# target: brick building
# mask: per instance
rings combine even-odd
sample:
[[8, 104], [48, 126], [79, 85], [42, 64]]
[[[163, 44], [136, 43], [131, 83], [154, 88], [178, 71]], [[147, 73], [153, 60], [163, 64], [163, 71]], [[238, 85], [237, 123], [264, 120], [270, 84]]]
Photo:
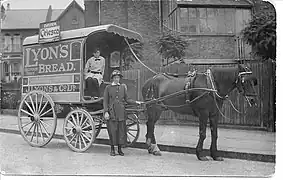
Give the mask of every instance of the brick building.
[[85, 0], [85, 18], [86, 26], [91, 26], [95, 25], [113, 23], [133, 30], [141, 33], [145, 40], [144, 53], [145, 61], [148, 65], [155, 66], [159, 66], [161, 62], [161, 58], [157, 54], [155, 47], [155, 41], [162, 31], [169, 30], [179, 33], [190, 42], [190, 46], [186, 50], [186, 63], [228, 63], [240, 59], [249, 59], [250, 55], [251, 49], [248, 45], [244, 44], [240, 36], [240, 32], [251, 18], [252, 9], [254, 4], [252, 0], [169, 0], [155, 0], [143, 1], [131, 0], [127, 1], [115, 0]]
[[161, 61], [154, 48], [154, 41], [160, 34], [159, 14], [160, 10], [159, 3], [158, 1], [132, 1], [105, 0], [101, 1], [97, 0], [85, 0], [85, 23], [87, 27], [95, 25], [109, 24], [109, 23], [118, 25], [141, 33], [144, 39], [145, 45], [144, 47], [145, 51], [144, 55], [145, 59], [149, 65], [159, 66]]
[[54, 21], [59, 21], [62, 31], [67, 30], [85, 27], [84, 11], [80, 5], [74, 0], [70, 3], [66, 9], [53, 9], [50, 5], [48, 9], [12, 9], [8, 3], [6, 7], [1, 6], [1, 19], [0, 44], [0, 51], [2, 54], [2, 58], [0, 66], [0, 79], [9, 82], [20, 77], [21, 73], [23, 52], [22, 51], [22, 44], [25, 37], [34, 35], [38, 34], [39, 28], [39, 24], [43, 22]]

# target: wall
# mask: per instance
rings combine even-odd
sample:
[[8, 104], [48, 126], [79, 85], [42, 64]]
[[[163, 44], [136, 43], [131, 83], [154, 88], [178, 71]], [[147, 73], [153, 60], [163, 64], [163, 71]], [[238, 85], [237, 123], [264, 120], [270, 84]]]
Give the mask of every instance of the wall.
[[[63, 31], [74, 29], [81, 28], [85, 27], [84, 13], [75, 6], [76, 7], [71, 7], [59, 20], [60, 22], [62, 32]], [[76, 17], [78, 24], [72, 24], [74, 16], [75, 17]]]
[[88, 27], [95, 26], [99, 25], [99, 8], [98, 1], [96, 0], [84, 0], [85, 8], [85, 26]]
[[128, 6], [128, 2], [126, 1], [102, 1], [101, 4], [101, 24], [113, 24], [127, 28], [128, 24], [128, 10], [127, 12]]
[[[129, 23], [128, 28], [140, 33], [143, 36], [144, 40], [144, 49], [143, 53], [144, 61], [148, 66], [152, 67], [156, 66], [160, 66], [161, 61], [161, 57], [157, 54], [155, 42], [158, 37], [160, 36], [159, 19], [159, 12], [158, 1], [129, 1], [129, 16], [128, 14]], [[140, 66], [140, 64], [137, 65]]]

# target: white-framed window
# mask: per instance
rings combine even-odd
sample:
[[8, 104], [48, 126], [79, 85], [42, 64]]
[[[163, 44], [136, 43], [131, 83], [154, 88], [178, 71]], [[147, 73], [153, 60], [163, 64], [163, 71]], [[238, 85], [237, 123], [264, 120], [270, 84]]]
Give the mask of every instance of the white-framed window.
[[4, 76], [9, 76], [10, 72], [9, 74], [9, 64], [6, 62], [4, 62], [3, 65]]
[[12, 48], [14, 52], [20, 52], [21, 50], [21, 46], [22, 46], [21, 42], [21, 38], [20, 34], [14, 34], [13, 39], [13, 44]]
[[4, 52], [11, 52], [12, 50], [12, 36], [9, 34], [5, 34], [4, 37], [4, 47], [3, 48]]

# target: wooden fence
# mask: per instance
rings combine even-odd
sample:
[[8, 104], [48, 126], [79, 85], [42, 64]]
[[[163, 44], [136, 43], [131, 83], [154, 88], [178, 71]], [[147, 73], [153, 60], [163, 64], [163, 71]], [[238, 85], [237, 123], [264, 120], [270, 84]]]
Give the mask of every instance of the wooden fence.
[[[275, 112], [270, 112], [270, 104], [274, 103], [270, 96], [272, 89], [269, 78], [270, 74], [270, 68], [268, 64], [258, 63], [249, 63], [254, 75], [258, 78], [258, 86], [255, 88], [259, 96], [258, 99], [258, 107], [249, 107], [243, 96], [239, 95], [237, 90], [235, 90], [230, 94], [230, 98], [236, 107], [242, 112], [247, 111], [247, 115], [242, 115], [236, 112], [226, 100], [222, 109], [225, 116], [231, 118], [229, 119], [221, 117], [219, 123], [223, 124], [238, 125], [260, 127], [267, 127], [275, 124], [274, 119], [270, 121], [270, 116]], [[205, 72], [208, 68], [215, 67], [225, 67], [234, 66], [237, 64], [192, 64], [190, 65], [174, 65], [164, 68], [155, 68], [154, 70], [157, 72], [184, 73], [189, 72], [187, 71], [195, 69], [199, 72]], [[137, 94], [135, 98], [142, 101], [141, 89], [146, 80], [155, 75], [147, 69], [143, 68], [143, 69], [128, 70], [123, 72], [126, 79], [131, 79], [136, 81], [137, 85], [136, 84], [137, 89], [133, 90], [136, 91], [131, 93]], [[198, 118], [188, 115], [182, 115], [175, 113], [171, 111], [166, 111], [161, 114], [161, 119], [181, 124], [183, 122], [198, 122]]]
[[[267, 63], [250, 63], [253, 73], [258, 78], [258, 86], [255, 88], [259, 96], [258, 107], [254, 107], [252, 108], [248, 107], [246, 102], [242, 96], [238, 94], [237, 90], [233, 91], [230, 98], [237, 108], [242, 112], [248, 110], [245, 116], [239, 114], [225, 101], [222, 110], [226, 117], [231, 119], [226, 119], [221, 116], [220, 123], [222, 124], [239, 125], [259, 127], [265, 127], [275, 131], [275, 76], [274, 74], [275, 70], [274, 63], [269, 62]], [[123, 74], [125, 78], [124, 83], [126, 83], [128, 87], [129, 96], [134, 99], [138, 100], [142, 100], [141, 89], [146, 80], [154, 76], [153, 73], [146, 69], [131, 69], [133, 70], [124, 71]], [[7, 84], [2, 84], [1, 91], [1, 96], [0, 108], [17, 108], [21, 97], [20, 90], [20, 81]], [[157, 72], [184, 73], [194, 69], [198, 70], [200, 72], [204, 72], [209, 68], [214, 66], [219, 67], [235, 66], [235, 64], [191, 64], [190, 66], [184, 65], [175, 65], [165, 68], [155, 68], [154, 70]], [[170, 111], [162, 112], [161, 119], [170, 121], [176, 124], [180, 124], [190, 122], [198, 122], [198, 118], [187, 115], [181, 115]]]

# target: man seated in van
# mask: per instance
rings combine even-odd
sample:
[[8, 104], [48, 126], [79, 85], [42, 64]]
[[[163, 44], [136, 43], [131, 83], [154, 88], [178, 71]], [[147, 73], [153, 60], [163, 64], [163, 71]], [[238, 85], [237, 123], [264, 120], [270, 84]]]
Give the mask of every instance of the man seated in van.
[[90, 96], [96, 98], [97, 98], [100, 96], [100, 92], [99, 88], [103, 80], [104, 71], [105, 67], [105, 59], [101, 56], [100, 55], [100, 50], [99, 48], [95, 48], [93, 54], [93, 56], [89, 58], [85, 66], [85, 71], [86, 87], [86, 91], [85, 96]]

